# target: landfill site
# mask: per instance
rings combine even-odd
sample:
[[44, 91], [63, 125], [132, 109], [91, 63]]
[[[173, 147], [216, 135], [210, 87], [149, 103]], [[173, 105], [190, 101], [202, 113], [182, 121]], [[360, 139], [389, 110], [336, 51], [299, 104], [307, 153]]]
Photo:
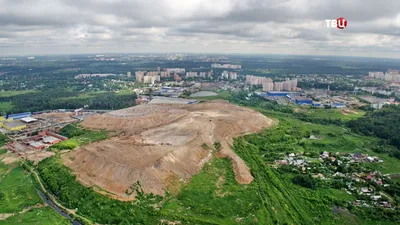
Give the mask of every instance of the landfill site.
[[249, 169], [241, 158], [234, 153], [231, 147], [234, 137], [259, 131], [272, 125], [275, 121], [251, 109], [240, 107], [224, 101], [211, 101], [206, 103], [196, 104], [154, 104], [142, 105], [111, 112], [89, 116], [80, 124], [84, 127], [91, 129], [102, 129], [117, 132], [117, 135], [107, 140], [89, 144], [62, 155], [64, 162], [74, 173], [82, 184], [94, 187], [99, 192], [120, 200], [131, 200], [135, 198], [135, 193], [130, 194], [127, 190], [139, 181], [145, 193], [164, 195], [166, 190], [174, 185], [174, 181], [188, 182], [192, 176], [200, 171], [204, 164], [209, 162], [213, 156], [213, 144], [218, 141], [222, 146], [217, 155], [231, 159], [237, 182], [244, 184], [252, 183], [253, 179]]

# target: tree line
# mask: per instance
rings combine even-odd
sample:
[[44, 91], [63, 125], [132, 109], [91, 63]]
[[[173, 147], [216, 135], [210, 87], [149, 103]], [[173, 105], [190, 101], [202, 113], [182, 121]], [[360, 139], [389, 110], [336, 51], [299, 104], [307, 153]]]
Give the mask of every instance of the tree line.
[[400, 106], [395, 106], [391, 105], [389, 106], [385, 106], [381, 109], [369, 112], [363, 117], [356, 120], [351, 120], [346, 124], [352, 131], [360, 134], [379, 137], [397, 148], [395, 151], [390, 152], [390, 155], [400, 159]]
[[62, 91], [52, 90], [54, 91], [40, 92], [36, 92], [28, 94], [24, 94], [8, 97], [1, 97], [0, 102], [11, 102], [14, 107], [6, 112], [2, 112], [2, 114], [7, 113], [16, 113], [30, 111], [39, 111], [57, 109], [72, 109], [81, 108], [87, 105], [91, 109], [98, 109], [111, 110], [124, 108], [134, 106], [137, 97], [135, 93], [121, 95], [114, 93], [98, 93], [88, 94], [80, 96], [77, 92]]

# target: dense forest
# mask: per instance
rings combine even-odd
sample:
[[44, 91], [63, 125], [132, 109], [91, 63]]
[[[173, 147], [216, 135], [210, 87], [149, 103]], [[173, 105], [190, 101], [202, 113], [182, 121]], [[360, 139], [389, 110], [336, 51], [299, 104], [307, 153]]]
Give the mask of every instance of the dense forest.
[[352, 120], [347, 122], [347, 126], [353, 131], [361, 134], [375, 136], [387, 140], [388, 143], [397, 147], [398, 151], [392, 152], [391, 153], [393, 156], [400, 159], [400, 106], [386, 106], [382, 108], [382, 109], [370, 112], [369, 112], [363, 117], [356, 120]]
[[11, 102], [14, 107], [7, 112], [0, 112], [1, 114], [10, 113], [14, 113], [28, 111], [39, 111], [55, 109], [72, 109], [81, 108], [87, 105], [91, 109], [100, 109], [109, 110], [125, 108], [135, 105], [136, 95], [135, 93], [126, 94], [108, 93], [104, 92], [81, 95], [76, 92], [61, 91], [53, 90], [54, 91], [42, 92], [36, 92], [7, 97], [0, 97], [0, 102]]

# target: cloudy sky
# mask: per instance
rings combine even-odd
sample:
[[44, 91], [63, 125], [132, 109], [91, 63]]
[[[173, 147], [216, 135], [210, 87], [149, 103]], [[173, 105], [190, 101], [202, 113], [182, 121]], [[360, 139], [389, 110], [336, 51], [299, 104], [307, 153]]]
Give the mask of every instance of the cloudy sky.
[[[135, 53], [142, 52], [188, 52], [211, 53], [256, 53], [279, 54], [340, 55], [358, 56], [389, 57], [400, 58], [400, 0], [0, 0], [0, 55], [59, 54], [117, 52]], [[348, 21], [347, 29], [327, 28], [325, 20], [339, 17], [345, 17]]]

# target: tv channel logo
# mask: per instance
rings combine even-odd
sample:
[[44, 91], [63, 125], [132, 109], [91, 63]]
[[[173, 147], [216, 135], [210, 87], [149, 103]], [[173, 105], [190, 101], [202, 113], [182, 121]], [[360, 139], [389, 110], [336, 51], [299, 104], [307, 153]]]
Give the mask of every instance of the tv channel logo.
[[329, 19], [325, 20], [326, 24], [328, 28], [335, 28], [335, 27], [339, 29], [343, 29], [347, 27], [347, 20], [345, 18], [341, 17], [340, 17], [335, 20]]

